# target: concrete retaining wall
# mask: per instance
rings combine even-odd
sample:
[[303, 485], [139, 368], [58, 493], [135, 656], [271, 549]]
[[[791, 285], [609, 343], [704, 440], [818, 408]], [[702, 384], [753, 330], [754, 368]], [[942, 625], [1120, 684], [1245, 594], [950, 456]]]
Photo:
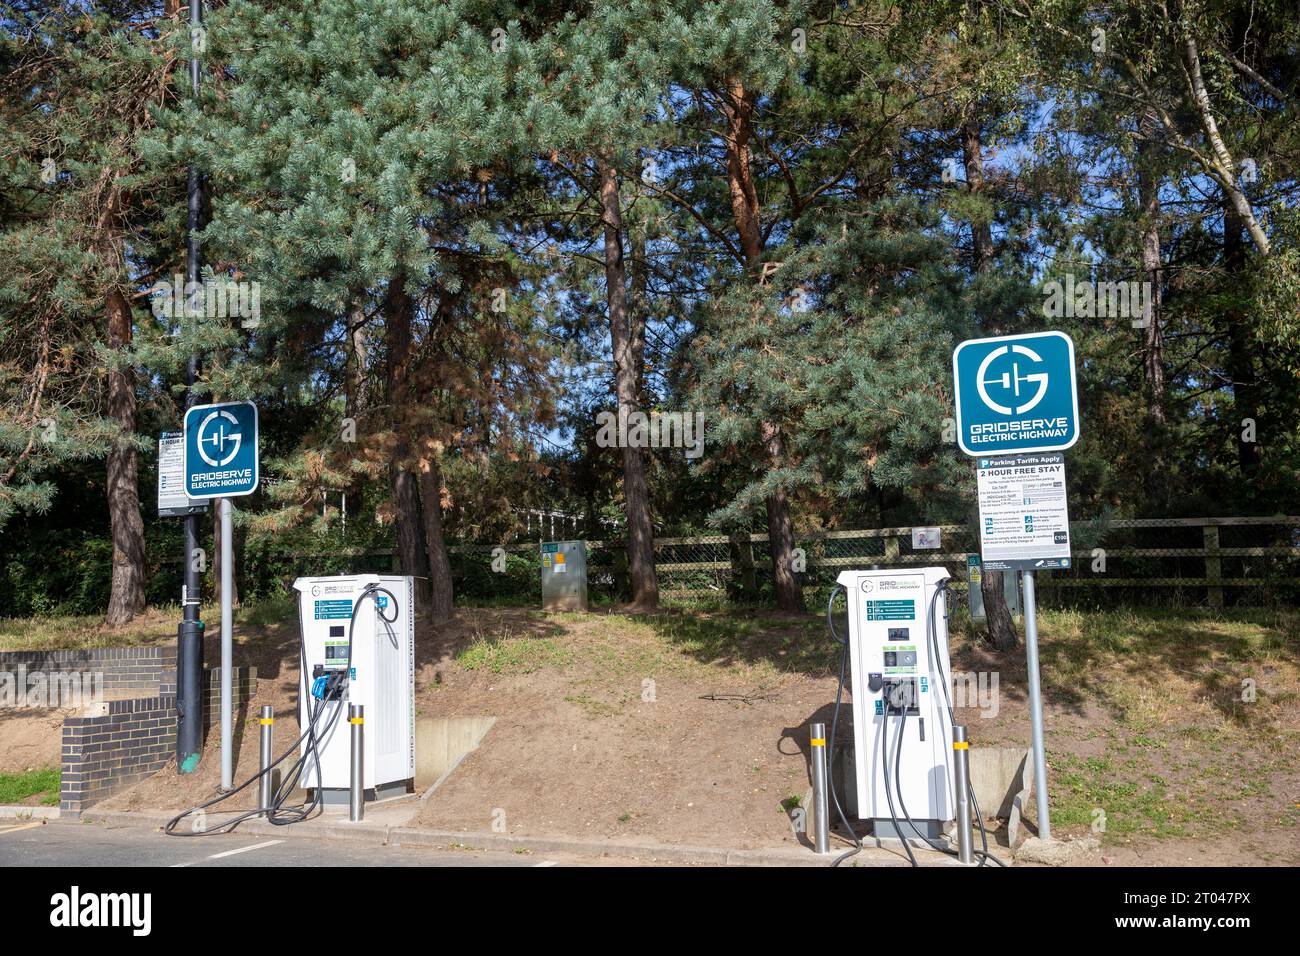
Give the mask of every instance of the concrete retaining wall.
[[456, 765], [463, 756], [475, 749], [496, 721], [496, 717], [454, 717], [444, 718], [422, 717], [416, 719], [416, 788], [431, 786]]

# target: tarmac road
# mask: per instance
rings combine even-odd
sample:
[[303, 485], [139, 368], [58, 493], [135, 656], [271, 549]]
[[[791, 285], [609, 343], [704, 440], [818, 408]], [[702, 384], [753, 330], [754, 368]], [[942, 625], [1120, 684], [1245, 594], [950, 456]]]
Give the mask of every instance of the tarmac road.
[[0, 866], [179, 867], [308, 867], [316, 866], [413, 867], [503, 866], [528, 867], [568, 865], [578, 861], [556, 857], [474, 850], [357, 845], [350, 842], [245, 834], [175, 837], [154, 830], [131, 827], [112, 827], [68, 821], [28, 822], [4, 820], [0, 822]]

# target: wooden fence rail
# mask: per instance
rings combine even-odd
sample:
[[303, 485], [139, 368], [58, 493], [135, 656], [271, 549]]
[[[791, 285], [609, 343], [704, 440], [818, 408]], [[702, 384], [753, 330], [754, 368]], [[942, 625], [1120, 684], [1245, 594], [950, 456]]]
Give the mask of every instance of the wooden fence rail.
[[[1043, 575], [1044, 589], [1103, 587], [1205, 588], [1205, 602], [1213, 607], [1223, 606], [1225, 589], [1300, 585], [1300, 516], [1262, 516], [1252, 517], [1144, 518], [1073, 523], [1073, 539], [1095, 542], [1094, 547], [1077, 547], [1073, 552], [1075, 568]], [[977, 530], [965, 525], [940, 526], [942, 550], [912, 550], [912, 527], [840, 530], [796, 534], [796, 544], [802, 551], [805, 587], [822, 587], [832, 581], [838, 568], [947, 564], [964, 581], [967, 556], [979, 551]], [[765, 533], [668, 537], [655, 539], [656, 565], [662, 594], [686, 596], [724, 592], [740, 576], [751, 582], [771, 565]], [[612, 581], [623, 572], [625, 560], [622, 540], [588, 540], [590, 572]], [[505, 544], [456, 545], [449, 548], [454, 564], [487, 563], [499, 548], [512, 555], [525, 555], [537, 549], [538, 542]], [[395, 558], [394, 549], [334, 550], [328, 556]], [[1107, 543], [1112, 538], [1130, 538], [1162, 529], [1170, 531], [1168, 548], [1150, 540]], [[308, 559], [327, 555], [303, 552], [288, 557]], [[1238, 540], [1224, 545], [1222, 535], [1229, 534]], [[1197, 528], [1201, 531], [1196, 547], [1192, 543]]]

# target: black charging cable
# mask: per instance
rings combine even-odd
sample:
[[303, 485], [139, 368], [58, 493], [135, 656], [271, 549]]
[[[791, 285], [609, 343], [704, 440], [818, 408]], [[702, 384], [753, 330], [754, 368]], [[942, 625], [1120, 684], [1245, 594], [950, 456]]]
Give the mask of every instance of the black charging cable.
[[850, 649], [850, 643], [847, 637], [841, 638], [835, 628], [833, 617], [834, 602], [838, 593], [843, 592], [847, 600], [847, 589], [842, 585], [837, 584], [830, 592], [827, 608], [827, 619], [828, 629], [833, 640], [842, 645], [839, 668], [839, 677], [828, 745], [828, 769], [831, 797], [842, 825], [847, 832], [854, 846], [833, 861], [832, 867], [837, 867], [844, 861], [861, 852], [864, 847], [862, 841], [848, 820], [840, 801], [835, 783], [834, 763], [836, 754], [837, 731]]

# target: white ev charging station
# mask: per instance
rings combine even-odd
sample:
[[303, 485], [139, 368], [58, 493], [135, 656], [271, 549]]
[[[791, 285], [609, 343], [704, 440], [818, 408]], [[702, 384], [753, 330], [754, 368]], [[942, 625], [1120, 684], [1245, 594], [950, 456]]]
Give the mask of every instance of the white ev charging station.
[[955, 818], [952, 729], [943, 683], [950, 672], [946, 604], [939, 584], [952, 577], [944, 567], [845, 571], [836, 580], [845, 589], [848, 611], [858, 818], [872, 820], [875, 837], [934, 840], [942, 835], [945, 823]]
[[296, 582], [305, 661], [300, 690], [299, 725], [308, 728], [315, 708], [325, 709], [315, 717], [320, 733], [314, 751], [304, 742], [301, 785], [313, 791], [317, 783], [316, 754], [319, 753], [321, 801], [328, 805], [348, 803], [350, 782], [350, 739], [347, 710], [350, 703], [364, 706], [365, 753], [363, 787], [366, 801], [413, 791], [415, 771], [414, 734], [414, 581], [411, 577], [366, 574], [345, 576], [300, 578]]

